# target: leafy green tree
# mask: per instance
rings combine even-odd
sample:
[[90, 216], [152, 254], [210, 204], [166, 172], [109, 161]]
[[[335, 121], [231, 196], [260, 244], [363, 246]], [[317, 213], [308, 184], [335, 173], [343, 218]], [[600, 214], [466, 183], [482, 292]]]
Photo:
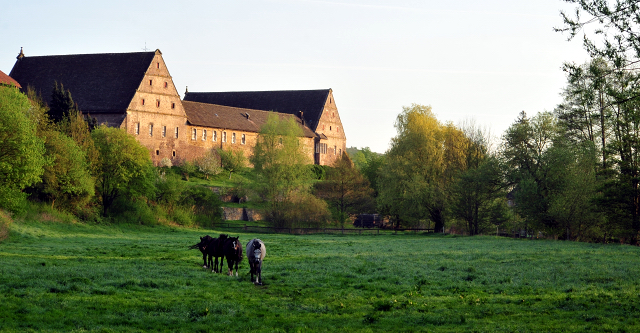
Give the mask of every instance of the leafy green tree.
[[[281, 119], [273, 113], [262, 127], [250, 161], [254, 166], [256, 174], [256, 184], [258, 193], [268, 202], [269, 206], [267, 216], [272, 225], [280, 227], [293, 227], [300, 221], [295, 219], [296, 209], [301, 208], [300, 204], [306, 201], [314, 201], [309, 198], [312, 181], [314, 177], [310, 169], [307, 165], [310, 161], [304, 147], [299, 141], [302, 131], [293, 118]], [[314, 204], [315, 208], [322, 209], [322, 207]], [[323, 216], [323, 212], [317, 216]]]
[[26, 187], [38, 182], [43, 174], [46, 161], [44, 157], [44, 142], [37, 135], [36, 131], [37, 125], [33, 119], [28, 116], [32, 106], [27, 97], [14, 88], [0, 85], [0, 208], [17, 211], [23, 206], [26, 195], [23, 191]]
[[128, 134], [122, 129], [100, 126], [91, 133], [100, 157], [97, 165], [96, 190], [100, 197], [103, 208], [103, 215], [107, 215], [109, 210], [116, 199], [125, 196], [134, 199], [150, 195], [153, 190], [153, 169], [148, 150], [139, 143], [133, 136]]
[[379, 173], [384, 163], [384, 155], [371, 151], [369, 147], [366, 147], [360, 150], [354, 148], [350, 148], [354, 153], [350, 155], [356, 168], [366, 177], [374, 190], [373, 196], [378, 197], [377, 185]]
[[231, 179], [231, 174], [245, 167], [247, 160], [245, 156], [243, 151], [239, 149], [233, 149], [225, 150], [219, 149], [217, 150], [223, 169], [229, 172], [229, 179]]
[[76, 209], [87, 203], [94, 196], [94, 180], [89, 171], [89, 167], [83, 151], [73, 140], [62, 133], [55, 131], [49, 131], [46, 135], [45, 147], [46, 149], [46, 156], [50, 159], [51, 163], [46, 165], [42, 179], [42, 192], [48, 196], [52, 203], [52, 208], [57, 200], [62, 207]]
[[371, 213], [375, 208], [375, 203], [373, 197], [373, 191], [370, 186], [368, 181], [353, 164], [346, 152], [343, 152], [341, 158], [336, 160], [328, 171], [326, 179], [316, 184], [316, 195], [328, 202], [332, 210], [334, 219], [340, 223], [343, 228], [350, 214], [363, 213]]
[[378, 185], [379, 194], [378, 203], [380, 209], [395, 218], [397, 224], [415, 225], [421, 221], [432, 221], [436, 230], [444, 230], [445, 214], [450, 198], [451, 187], [457, 175], [466, 168], [465, 161], [465, 153], [469, 140], [465, 137], [463, 132], [451, 124], [442, 124], [437, 120], [430, 107], [415, 104], [410, 107], [404, 107], [395, 124], [398, 134], [392, 139], [391, 148], [387, 151], [384, 165], [381, 170]]

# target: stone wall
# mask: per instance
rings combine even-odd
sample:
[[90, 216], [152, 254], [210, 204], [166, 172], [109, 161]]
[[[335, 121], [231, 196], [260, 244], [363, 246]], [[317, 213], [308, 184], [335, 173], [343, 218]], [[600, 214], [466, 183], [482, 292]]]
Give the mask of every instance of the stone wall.
[[259, 221], [263, 220], [263, 215], [260, 210], [243, 208], [227, 207], [223, 207], [223, 219], [227, 221], [233, 220], [246, 221]]

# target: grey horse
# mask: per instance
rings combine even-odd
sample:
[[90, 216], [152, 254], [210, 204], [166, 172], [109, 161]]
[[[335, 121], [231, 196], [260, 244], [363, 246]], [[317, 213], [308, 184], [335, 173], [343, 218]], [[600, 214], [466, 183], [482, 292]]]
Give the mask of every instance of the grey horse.
[[262, 266], [262, 262], [266, 254], [266, 249], [263, 241], [256, 238], [248, 242], [246, 248], [247, 257], [249, 262], [250, 268], [251, 280], [253, 283], [253, 276], [256, 275], [255, 284], [262, 284], [261, 274]]

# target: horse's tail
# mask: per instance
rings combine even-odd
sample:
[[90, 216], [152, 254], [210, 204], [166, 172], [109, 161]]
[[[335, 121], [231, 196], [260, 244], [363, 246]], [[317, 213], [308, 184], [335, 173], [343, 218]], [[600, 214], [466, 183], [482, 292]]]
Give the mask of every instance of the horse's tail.
[[199, 248], [200, 244], [200, 243], [193, 245], [188, 248], [188, 249], [192, 250], [190, 249], [194, 249]]

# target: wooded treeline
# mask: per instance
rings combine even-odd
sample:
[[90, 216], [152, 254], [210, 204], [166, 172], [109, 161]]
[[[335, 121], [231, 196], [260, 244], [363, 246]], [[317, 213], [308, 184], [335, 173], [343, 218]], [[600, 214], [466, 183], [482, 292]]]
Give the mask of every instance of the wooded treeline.
[[[640, 228], [640, 74], [640, 13], [637, 0], [565, 0], [576, 5], [574, 16], [563, 14], [564, 26], [555, 30], [568, 33], [569, 40], [580, 35], [592, 59], [584, 64], [565, 63], [567, 83], [562, 92], [563, 102], [552, 112], [520, 113], [496, 145], [489, 132], [471, 122], [458, 125], [439, 121], [430, 106], [414, 105], [403, 108], [395, 123], [397, 133], [385, 155], [351, 148], [332, 167], [311, 166], [299, 142], [300, 130], [296, 124], [271, 117], [261, 131], [252, 155], [248, 160], [252, 165], [253, 182], [237, 189], [244, 197], [264, 202], [266, 217], [271, 225], [290, 227], [320, 226], [332, 222], [344, 226], [355, 214], [376, 212], [388, 217], [393, 226], [422, 226], [471, 234], [492, 233], [500, 230], [569, 240], [638, 243]], [[148, 151], [123, 130], [96, 126], [76, 109], [70, 92], [55, 84], [48, 106], [32, 93], [22, 94], [15, 87], [0, 86], [0, 208], [16, 212], [24, 209], [27, 197], [70, 212], [86, 220], [128, 220], [151, 224], [163, 220], [186, 225], [218, 219], [220, 213], [218, 196], [204, 186], [186, 186], [181, 180], [195, 174], [208, 178], [225, 170], [231, 174], [245, 169], [247, 160], [241, 152], [213, 151], [193, 162], [185, 162], [178, 168], [166, 159], [158, 169], [151, 165]], [[585, 32], [590, 25], [595, 27], [592, 34]]]

